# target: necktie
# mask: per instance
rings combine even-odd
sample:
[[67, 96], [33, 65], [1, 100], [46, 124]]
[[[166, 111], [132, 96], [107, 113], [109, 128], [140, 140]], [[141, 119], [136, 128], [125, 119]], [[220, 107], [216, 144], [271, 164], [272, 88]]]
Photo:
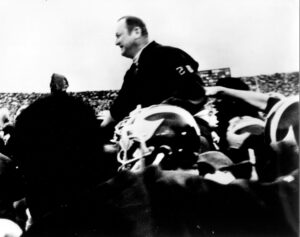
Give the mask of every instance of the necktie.
[[138, 67], [136, 63], [133, 63], [131, 66], [130, 70], [134, 76], [135, 74], [136, 76], [137, 70], [138, 72]]

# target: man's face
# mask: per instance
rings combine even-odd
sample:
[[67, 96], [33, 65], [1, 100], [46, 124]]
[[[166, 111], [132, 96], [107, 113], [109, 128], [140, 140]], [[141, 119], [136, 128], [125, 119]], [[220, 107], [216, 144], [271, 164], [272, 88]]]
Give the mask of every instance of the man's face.
[[53, 93], [65, 91], [67, 90], [68, 86], [67, 82], [64, 79], [60, 78], [54, 78], [53, 80], [52, 78], [50, 85], [51, 93]]
[[121, 53], [124, 57], [133, 58], [134, 58], [135, 55], [137, 50], [136, 43], [135, 38], [136, 40], [136, 35], [134, 29], [133, 31], [129, 33], [126, 24], [125, 19], [123, 19], [118, 22], [116, 32], [116, 40], [115, 44], [121, 48]]

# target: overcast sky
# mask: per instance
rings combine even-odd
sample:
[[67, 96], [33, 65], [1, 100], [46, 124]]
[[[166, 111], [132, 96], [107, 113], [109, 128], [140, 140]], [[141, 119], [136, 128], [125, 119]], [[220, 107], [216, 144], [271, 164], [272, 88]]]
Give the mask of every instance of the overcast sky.
[[77, 91], [119, 89], [122, 83], [124, 74], [132, 61], [121, 56], [119, 48], [115, 46], [115, 31], [117, 19], [124, 15], [136, 15], [145, 20], [151, 39], [160, 43], [178, 47], [186, 51], [198, 61], [200, 65], [199, 69], [203, 70], [224, 67], [230, 67], [233, 76], [250, 76], [262, 74], [272, 74], [278, 72], [288, 72], [299, 71], [299, 0], [154, 0], [148, 1], [134, 0], [0, 0], [0, 92], [48, 92], [51, 74], [55, 72], [65, 75], [68, 79], [70, 84], [69, 91]]

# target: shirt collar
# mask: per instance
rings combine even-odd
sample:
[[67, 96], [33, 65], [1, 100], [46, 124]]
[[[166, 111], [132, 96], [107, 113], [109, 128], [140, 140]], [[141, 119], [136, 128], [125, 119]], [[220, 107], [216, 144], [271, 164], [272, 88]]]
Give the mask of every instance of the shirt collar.
[[142, 52], [144, 48], [148, 46], [150, 42], [148, 42], [145, 46], [140, 49], [134, 57], [133, 59], [133, 63], [137, 66], [138, 65], [138, 61]]

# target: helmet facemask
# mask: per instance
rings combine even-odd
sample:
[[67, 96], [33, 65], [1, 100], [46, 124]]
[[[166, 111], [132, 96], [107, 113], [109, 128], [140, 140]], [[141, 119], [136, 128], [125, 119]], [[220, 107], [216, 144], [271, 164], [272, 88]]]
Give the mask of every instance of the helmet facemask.
[[198, 127], [192, 116], [186, 111], [176, 106], [162, 105], [157, 105], [146, 108], [134, 110], [131, 114], [117, 125], [115, 129], [114, 142], [118, 144], [120, 149], [117, 159], [120, 164], [119, 170], [129, 169], [132, 171], [138, 171], [149, 165], [159, 165], [164, 169], [175, 169], [179, 167], [191, 166], [191, 160], [196, 160], [197, 153], [200, 148], [200, 132]]

